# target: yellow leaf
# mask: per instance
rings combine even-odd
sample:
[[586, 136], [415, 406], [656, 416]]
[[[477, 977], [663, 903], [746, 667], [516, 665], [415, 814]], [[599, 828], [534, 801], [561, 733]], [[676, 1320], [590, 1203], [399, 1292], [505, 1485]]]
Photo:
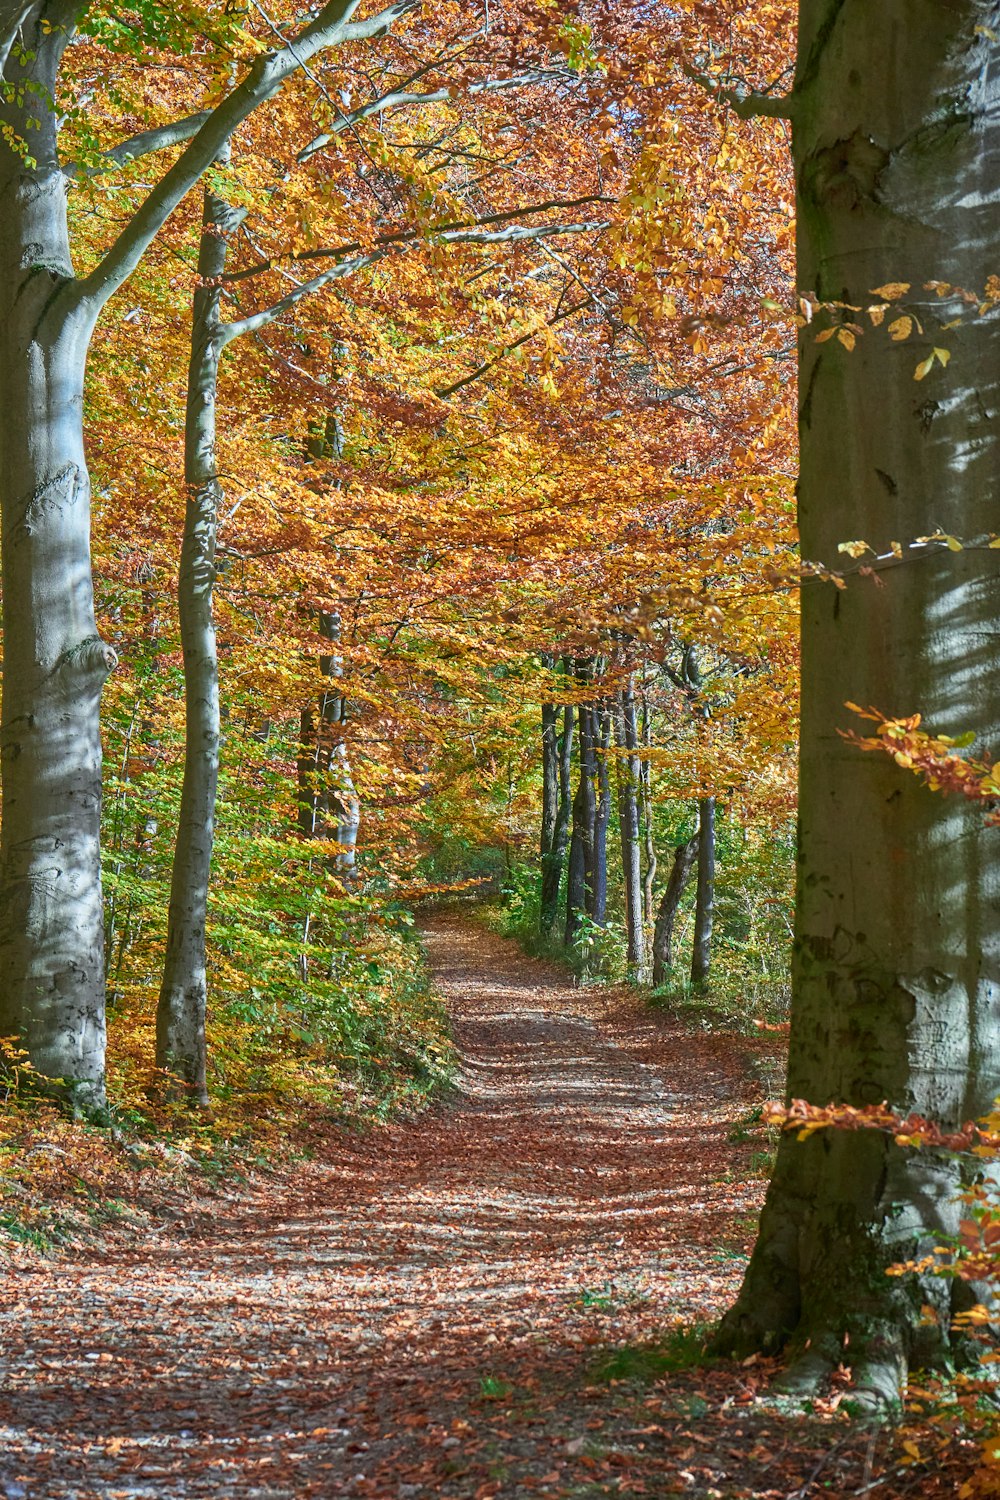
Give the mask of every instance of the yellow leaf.
[[263, 53], [269, 50], [268, 45], [262, 42], [242, 27], [235, 26], [232, 32], [248, 45], [253, 52], [258, 53]]
[[816, 334], [815, 343], [821, 343], [826, 341], [833, 337], [837, 330], [837, 328], [829, 327]]
[[891, 541], [890, 546], [893, 555], [897, 558], [902, 558], [903, 552], [901, 543], [897, 541]]
[[943, 535], [942, 538], [949, 550], [957, 552], [963, 550], [963, 545], [956, 537], [949, 535]]
[[951, 351], [947, 349], [935, 347], [932, 352], [942, 366], [946, 366], [950, 360], [951, 356]]
[[838, 552], [844, 553], [848, 555], [853, 559], [858, 558], [868, 551], [872, 550], [866, 542], [860, 540], [844, 542], [838, 544]]
[[867, 310], [872, 323], [875, 327], [881, 325], [884, 319], [888, 304], [883, 303], [870, 306]]
[[923, 380], [930, 372], [933, 367], [935, 361], [933, 351], [929, 356], [918, 365], [913, 378], [918, 381]]
[[912, 1440], [905, 1440], [902, 1445], [903, 1451], [913, 1459], [919, 1461], [921, 1456], [918, 1444]]
[[895, 300], [904, 295], [910, 290], [911, 283], [898, 283], [894, 282], [871, 290], [871, 295], [890, 301]]
[[997, 33], [993, 29], [981, 24], [977, 24], [974, 29], [974, 34], [983, 36], [992, 41], [1000, 40]]
[[854, 349], [856, 342], [856, 335], [849, 329], [840, 327], [837, 331], [837, 337], [839, 342], [850, 351]]
[[903, 341], [909, 337], [913, 329], [913, 320], [910, 316], [904, 315], [892, 321], [887, 328], [893, 341]]

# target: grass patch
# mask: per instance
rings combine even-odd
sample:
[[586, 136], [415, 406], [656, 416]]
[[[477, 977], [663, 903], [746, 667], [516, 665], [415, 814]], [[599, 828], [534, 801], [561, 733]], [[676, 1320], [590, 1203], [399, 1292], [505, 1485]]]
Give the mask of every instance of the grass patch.
[[482, 1400], [500, 1401], [508, 1399], [513, 1393], [514, 1388], [511, 1382], [501, 1377], [490, 1375], [481, 1375], [479, 1381], [479, 1395]]
[[607, 1352], [596, 1360], [589, 1375], [593, 1383], [608, 1383], [624, 1380], [651, 1385], [666, 1375], [696, 1368], [709, 1368], [718, 1361], [709, 1351], [710, 1340], [715, 1331], [715, 1324], [697, 1323], [675, 1327], [653, 1343], [626, 1345]]

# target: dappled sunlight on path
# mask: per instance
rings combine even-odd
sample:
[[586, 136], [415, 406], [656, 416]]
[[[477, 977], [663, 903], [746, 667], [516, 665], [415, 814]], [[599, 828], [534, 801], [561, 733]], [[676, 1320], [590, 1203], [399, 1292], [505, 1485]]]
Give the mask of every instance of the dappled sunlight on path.
[[113, 1261], [42, 1263], [14, 1275], [6, 1299], [0, 1497], [147, 1497], [458, 1496], [642, 1494], [643, 1443], [585, 1452], [587, 1435], [604, 1427], [615, 1389], [591, 1384], [589, 1372], [601, 1348], [650, 1336], [667, 1324], [715, 1316], [739, 1284], [743, 1244], [764, 1184], [747, 1171], [748, 1150], [725, 1139], [749, 1094], [740, 1054], [713, 1040], [633, 1019], [630, 1003], [601, 988], [576, 989], [552, 967], [531, 960], [478, 925], [440, 916], [428, 926], [431, 961], [454, 1022], [462, 1063], [455, 1095], [422, 1117], [360, 1134], [333, 1133], [321, 1156], [246, 1190], [224, 1194]]

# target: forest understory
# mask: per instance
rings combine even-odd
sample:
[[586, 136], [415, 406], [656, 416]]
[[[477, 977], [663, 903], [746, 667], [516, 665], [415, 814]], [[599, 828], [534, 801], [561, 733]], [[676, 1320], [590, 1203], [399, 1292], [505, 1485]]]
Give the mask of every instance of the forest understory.
[[764, 1096], [760, 1060], [745, 1038], [694, 1030], [620, 987], [574, 987], [565, 975], [461, 914], [429, 917], [425, 933], [435, 982], [451, 1014], [460, 1061], [454, 1089], [420, 1114], [359, 1130], [328, 1126], [308, 1159], [160, 1197], [139, 1223], [107, 1224], [84, 1247], [16, 1248], [4, 1279], [0, 1491], [5, 1500], [158, 1500], [202, 1496], [265, 1500], [344, 1495], [392, 1500], [505, 1500], [538, 1494], [564, 1500], [617, 1496], [765, 1497], [954, 1495], [975, 1463], [976, 1447], [955, 1432], [934, 1458], [933, 1424], [899, 1429], [849, 1421], [846, 1382], [810, 1406], [768, 1397], [773, 1362], [715, 1363], [704, 1355], [709, 1328], [737, 1293], [769, 1169], [768, 1139], [755, 1119]]

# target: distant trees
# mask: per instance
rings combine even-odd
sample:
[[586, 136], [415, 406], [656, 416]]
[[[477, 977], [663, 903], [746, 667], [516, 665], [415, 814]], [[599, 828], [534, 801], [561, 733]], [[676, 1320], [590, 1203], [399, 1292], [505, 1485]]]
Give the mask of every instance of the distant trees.
[[[566, 851], [567, 822], [571, 830], [565, 876], [565, 947], [590, 949], [608, 918], [609, 870], [608, 827], [613, 798], [617, 814], [617, 841], [621, 912], [625, 933], [625, 967], [633, 980], [661, 985], [674, 976], [672, 933], [690, 877], [696, 875], [691, 964], [691, 983], [704, 986], [709, 974], [714, 903], [715, 795], [696, 798], [697, 829], [693, 837], [676, 849], [655, 916], [647, 909], [657, 868], [650, 793], [651, 711], [648, 693], [631, 662], [593, 656], [565, 662], [574, 672], [564, 680], [564, 691], [584, 700], [562, 706], [551, 701], [542, 704], [541, 762], [542, 780], [539, 926], [543, 937], [550, 937], [555, 926]], [[680, 668], [661, 670], [667, 689], [678, 689], [682, 714], [701, 722], [708, 718], [693, 648], [683, 649]], [[569, 798], [573, 771], [573, 724], [579, 724], [575, 793]], [[647, 730], [645, 746], [640, 731], [640, 711]], [[562, 715], [563, 734], [556, 733]]]

